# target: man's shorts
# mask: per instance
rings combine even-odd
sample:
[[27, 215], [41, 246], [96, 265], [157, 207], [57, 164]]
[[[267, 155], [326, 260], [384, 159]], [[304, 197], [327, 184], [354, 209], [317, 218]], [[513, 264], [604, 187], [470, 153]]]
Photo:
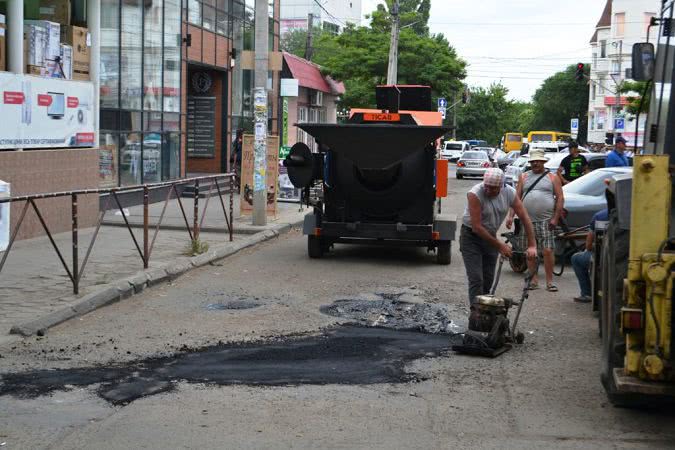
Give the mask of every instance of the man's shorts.
[[[555, 249], [555, 230], [549, 229], [549, 221], [532, 222], [533, 224], [537, 246], [539, 252], [546, 248], [551, 249]], [[519, 250], [524, 251], [527, 249], [527, 237], [525, 227], [521, 225], [521, 228], [517, 243]]]

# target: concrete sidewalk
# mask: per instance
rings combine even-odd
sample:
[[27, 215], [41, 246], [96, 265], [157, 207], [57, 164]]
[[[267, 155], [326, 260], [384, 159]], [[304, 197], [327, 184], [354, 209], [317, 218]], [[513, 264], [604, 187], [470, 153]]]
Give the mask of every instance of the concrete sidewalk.
[[[128, 297], [148, 286], [173, 279], [184, 272], [230, 255], [242, 249], [276, 236], [301, 223], [308, 208], [301, 210], [298, 204], [280, 203], [278, 217], [269, 219], [265, 227], [252, 227], [250, 216], [238, 215], [238, 201], [235, 202], [234, 239], [230, 242], [218, 197], [212, 197], [209, 203], [199, 239], [209, 244], [209, 251], [196, 257], [186, 257], [190, 241], [177, 200], [172, 200], [169, 204], [151, 256], [149, 268], [144, 271], [142, 260], [126, 228], [121, 214], [110, 211], [105, 218], [80, 283], [80, 295], [73, 295], [71, 282], [46, 236], [16, 242], [9, 255], [0, 277], [0, 345], [17, 338], [9, 333], [30, 335], [114, 301]], [[72, 263], [71, 232], [65, 232], [53, 236], [66, 262]], [[93, 235], [93, 229], [80, 230], [79, 243], [80, 265]], [[133, 226], [142, 226], [142, 206], [128, 207], [128, 219]], [[150, 225], [156, 224], [163, 206], [163, 202], [151, 206]], [[183, 199], [188, 221], [192, 225], [192, 199]], [[142, 247], [142, 230], [134, 227], [136, 239]], [[201, 211], [206, 199], [199, 199]], [[153, 226], [150, 230], [150, 240], [154, 232]]]

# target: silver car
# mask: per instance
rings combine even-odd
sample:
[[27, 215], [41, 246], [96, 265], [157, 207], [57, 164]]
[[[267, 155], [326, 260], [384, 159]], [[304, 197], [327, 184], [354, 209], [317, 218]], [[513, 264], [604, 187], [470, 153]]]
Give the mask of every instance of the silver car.
[[457, 162], [456, 177], [457, 179], [461, 179], [467, 176], [471, 176], [482, 177], [487, 169], [493, 167], [492, 163], [489, 158], [486, 152], [482, 151], [476, 151], [473, 150], [464, 152], [462, 156]]
[[563, 187], [564, 197], [564, 208], [566, 212], [566, 220], [570, 229], [578, 228], [588, 225], [595, 213], [607, 207], [605, 194], [606, 186], [605, 180], [609, 179], [618, 174], [632, 173], [632, 167], [612, 167], [610, 168], [601, 168], [587, 174], [569, 183]]

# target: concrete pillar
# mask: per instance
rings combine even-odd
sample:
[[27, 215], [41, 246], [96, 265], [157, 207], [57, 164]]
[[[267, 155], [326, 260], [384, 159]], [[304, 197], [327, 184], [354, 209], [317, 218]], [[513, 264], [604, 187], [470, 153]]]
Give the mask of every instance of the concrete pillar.
[[99, 140], [100, 118], [99, 112], [100, 108], [100, 51], [101, 35], [100, 6], [101, 0], [87, 0], [87, 23], [91, 37], [90, 60], [90, 78], [94, 88], [94, 102], [92, 109], [94, 118], [95, 138], [95, 146], [99, 146]]
[[19, 74], [24, 73], [25, 64], [24, 63], [23, 38], [24, 4], [24, 0], [8, 0], [7, 5], [7, 39], [6, 39], [8, 66], [7, 64], [8, 71]]

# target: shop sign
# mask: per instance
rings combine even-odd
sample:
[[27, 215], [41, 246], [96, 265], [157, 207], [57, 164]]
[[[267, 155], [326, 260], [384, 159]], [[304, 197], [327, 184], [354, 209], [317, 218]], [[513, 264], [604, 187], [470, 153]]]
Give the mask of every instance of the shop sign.
[[26, 75], [0, 72], [0, 95], [2, 115], [0, 122], [0, 149], [27, 148], [91, 147], [95, 145], [95, 126], [93, 102], [94, 92], [92, 83], [37, 77]]
[[187, 153], [188, 157], [215, 158], [215, 123], [216, 97], [188, 96], [187, 101], [187, 130], [186, 134], [187, 144]]

